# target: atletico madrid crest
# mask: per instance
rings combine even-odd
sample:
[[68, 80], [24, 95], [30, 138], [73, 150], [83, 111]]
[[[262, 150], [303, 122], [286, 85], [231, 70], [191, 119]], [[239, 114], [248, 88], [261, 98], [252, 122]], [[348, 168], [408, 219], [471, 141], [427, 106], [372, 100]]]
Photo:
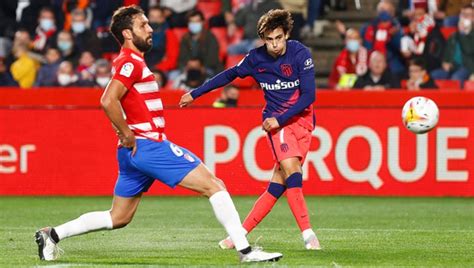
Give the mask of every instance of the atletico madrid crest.
[[282, 72], [285, 76], [290, 77], [292, 74], [293, 73], [292, 68], [290, 64], [281, 64], [280, 67]]

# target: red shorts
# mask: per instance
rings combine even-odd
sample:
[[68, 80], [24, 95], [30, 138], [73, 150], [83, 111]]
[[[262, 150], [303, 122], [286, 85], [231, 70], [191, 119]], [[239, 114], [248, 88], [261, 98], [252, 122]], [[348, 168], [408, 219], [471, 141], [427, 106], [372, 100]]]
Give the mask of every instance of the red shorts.
[[273, 153], [272, 153], [274, 160], [278, 163], [283, 160], [288, 158], [295, 157], [299, 157], [301, 164], [303, 164], [310, 147], [311, 140], [312, 136], [312, 131], [302, 126], [296, 122], [292, 123], [287, 125], [277, 131], [273, 132], [267, 134], [267, 141]]

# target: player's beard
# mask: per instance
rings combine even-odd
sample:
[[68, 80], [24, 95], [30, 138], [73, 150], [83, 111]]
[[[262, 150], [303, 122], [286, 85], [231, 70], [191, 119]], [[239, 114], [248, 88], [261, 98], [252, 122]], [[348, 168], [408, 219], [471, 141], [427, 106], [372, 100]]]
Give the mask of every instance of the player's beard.
[[147, 37], [146, 39], [142, 39], [138, 36], [136, 35], [132, 32], [133, 39], [132, 40], [133, 43], [137, 49], [144, 53], [145, 53], [151, 50], [152, 46], [152, 42], [148, 42], [149, 38], [151, 41], [151, 36]]

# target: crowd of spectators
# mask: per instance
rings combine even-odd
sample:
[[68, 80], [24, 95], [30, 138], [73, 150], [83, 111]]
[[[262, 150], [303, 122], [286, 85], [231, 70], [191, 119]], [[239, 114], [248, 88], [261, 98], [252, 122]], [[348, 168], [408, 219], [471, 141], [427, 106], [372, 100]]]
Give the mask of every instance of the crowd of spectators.
[[385, 88], [405, 88], [411, 90], [428, 89], [435, 89], [439, 87], [437, 81], [442, 80], [451, 80], [462, 88], [466, 80], [474, 80], [474, 32], [473, 28], [474, 14], [474, 4], [471, 0], [447, 1], [425, 0], [399, 1], [399, 10], [397, 11], [393, 1], [389, 0], [380, 0], [377, 6], [377, 16], [358, 31], [354, 29], [347, 29], [341, 21], [337, 22], [337, 28], [345, 42], [345, 47], [341, 52], [334, 63], [329, 80], [329, 87], [337, 90], [362, 89], [371, 90]]
[[[284, 8], [291, 11], [295, 21], [291, 39], [303, 39], [312, 34], [317, 35], [321, 30], [319, 21], [328, 5], [336, 9], [345, 9], [346, 1], [312, 0], [122, 0], [115, 1], [94, 0], [1, 0], [0, 5], [0, 86], [14, 86], [26, 89], [41, 87], [90, 87], [105, 88], [112, 74], [111, 62], [120, 50], [108, 28], [113, 11], [121, 5], [138, 4], [145, 10], [153, 31], [153, 48], [145, 55], [145, 59], [161, 87], [190, 90], [200, 85], [234, 61], [242, 57], [251, 49], [263, 44], [256, 32], [255, 28], [260, 15], [273, 8]], [[328, 88], [338, 90], [358, 89], [363, 90], [379, 90], [404, 87], [412, 90], [437, 87], [436, 79], [450, 79], [460, 81], [461, 88], [465, 81], [474, 79], [474, 57], [473, 4], [471, 0], [448, 1], [424, 0], [398, 0], [398, 7], [390, 0], [380, 0], [377, 6], [377, 16], [359, 29], [347, 28], [340, 20], [336, 24], [345, 46], [335, 60], [329, 77]], [[236, 84], [223, 92], [234, 96], [240, 85]], [[226, 103], [227, 97], [223, 95], [220, 103]], [[453, 34], [445, 35], [446, 29], [450, 29]]]

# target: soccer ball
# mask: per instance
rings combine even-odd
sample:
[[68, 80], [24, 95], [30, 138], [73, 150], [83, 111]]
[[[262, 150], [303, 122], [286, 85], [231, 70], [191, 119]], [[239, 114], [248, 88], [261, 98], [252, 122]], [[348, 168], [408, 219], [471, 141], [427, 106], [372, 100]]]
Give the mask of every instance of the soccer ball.
[[416, 134], [422, 134], [427, 132], [434, 128], [437, 125], [439, 117], [439, 110], [435, 102], [428, 98], [417, 96], [419, 97], [414, 97], [407, 101], [404, 106], [402, 112], [402, 117], [403, 123], [408, 130]]

